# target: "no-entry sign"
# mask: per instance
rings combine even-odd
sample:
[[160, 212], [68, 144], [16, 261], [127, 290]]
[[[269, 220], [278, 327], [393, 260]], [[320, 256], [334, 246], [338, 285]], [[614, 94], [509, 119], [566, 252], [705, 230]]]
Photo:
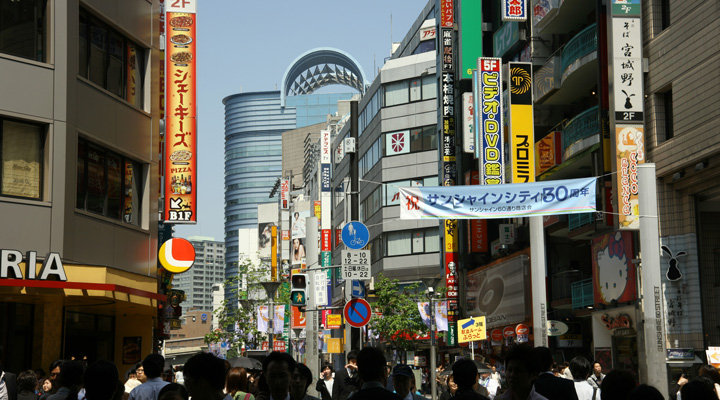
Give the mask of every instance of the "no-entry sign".
[[369, 303], [363, 299], [354, 299], [348, 302], [347, 302], [344, 308], [344, 315], [346, 320], [352, 327], [359, 328], [365, 326], [369, 321], [372, 315]]

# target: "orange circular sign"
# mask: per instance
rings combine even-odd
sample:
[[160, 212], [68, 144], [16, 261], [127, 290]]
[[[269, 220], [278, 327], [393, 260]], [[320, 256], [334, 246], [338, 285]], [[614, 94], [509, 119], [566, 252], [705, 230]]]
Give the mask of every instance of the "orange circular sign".
[[491, 337], [492, 341], [498, 342], [502, 341], [503, 337], [502, 331], [499, 329], [493, 329], [491, 333]]
[[164, 243], [161, 247], [158, 256], [160, 262], [163, 267], [170, 272], [176, 274], [186, 272], [194, 263], [196, 254], [193, 245], [185, 239], [181, 238], [172, 238]]
[[503, 329], [503, 336], [506, 338], [508, 338], [516, 335], [515, 330], [515, 328], [511, 326], [508, 326]]

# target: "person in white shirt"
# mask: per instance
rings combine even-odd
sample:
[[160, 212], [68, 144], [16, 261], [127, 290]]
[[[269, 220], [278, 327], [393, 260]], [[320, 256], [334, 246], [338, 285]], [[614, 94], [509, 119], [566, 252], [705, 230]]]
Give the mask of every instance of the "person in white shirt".
[[[321, 375], [321, 380], [320, 378], [316, 385], [316, 390], [321, 396], [321, 400], [333, 400], [333, 388], [337, 389], [334, 384], [333, 369], [331, 365], [327, 363], [322, 365]], [[335, 397], [337, 397], [337, 393], [335, 393]]]
[[147, 381], [131, 390], [129, 397], [129, 400], [157, 400], [161, 389], [169, 383], [162, 380], [161, 375], [163, 371], [165, 361], [163, 356], [156, 354], [150, 354], [142, 361], [142, 368], [145, 376], [147, 376]]
[[492, 366], [492, 372], [490, 375], [491, 379], [495, 380], [498, 384], [500, 383], [502, 378], [500, 372], [497, 371], [496, 366]]
[[596, 388], [593, 388], [587, 380], [591, 369], [591, 364], [587, 359], [581, 356], [573, 358], [570, 362], [569, 369], [572, 374], [576, 392], [579, 400], [600, 400], [600, 389]]
[[493, 400], [497, 394], [497, 391], [499, 387], [499, 382], [491, 378], [491, 373], [483, 373], [479, 380], [479, 384], [484, 387], [488, 390], [488, 399]]

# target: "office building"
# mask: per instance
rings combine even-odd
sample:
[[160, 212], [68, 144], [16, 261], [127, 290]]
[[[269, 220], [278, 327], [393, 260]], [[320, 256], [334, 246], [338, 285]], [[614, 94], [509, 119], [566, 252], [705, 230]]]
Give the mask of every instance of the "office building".
[[1, 152], [0, 175], [0, 213], [3, 217], [2, 248], [3, 265], [0, 284], [0, 345], [4, 350], [3, 368], [14, 373], [31, 368], [46, 368], [53, 360], [86, 357], [90, 361], [104, 359], [115, 362], [122, 372], [153, 350], [153, 324], [163, 297], [157, 293], [158, 165], [159, 130], [159, 45], [157, 3], [140, 0], [1, 1], [0, 33], [0, 132]]

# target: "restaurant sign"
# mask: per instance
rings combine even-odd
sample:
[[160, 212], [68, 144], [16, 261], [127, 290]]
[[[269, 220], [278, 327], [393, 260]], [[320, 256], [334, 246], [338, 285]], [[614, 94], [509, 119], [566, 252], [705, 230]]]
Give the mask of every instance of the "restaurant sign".
[[37, 252], [33, 251], [27, 251], [25, 258], [24, 272], [20, 265], [23, 260], [23, 256], [21, 252], [16, 250], [6, 250], [4, 249], [0, 251], [0, 279], [17, 279], [40, 280], [46, 280], [67, 281], [67, 277], [62, 262], [60, 255], [52, 252], [47, 254], [38, 273], [36, 266], [37, 262]]

